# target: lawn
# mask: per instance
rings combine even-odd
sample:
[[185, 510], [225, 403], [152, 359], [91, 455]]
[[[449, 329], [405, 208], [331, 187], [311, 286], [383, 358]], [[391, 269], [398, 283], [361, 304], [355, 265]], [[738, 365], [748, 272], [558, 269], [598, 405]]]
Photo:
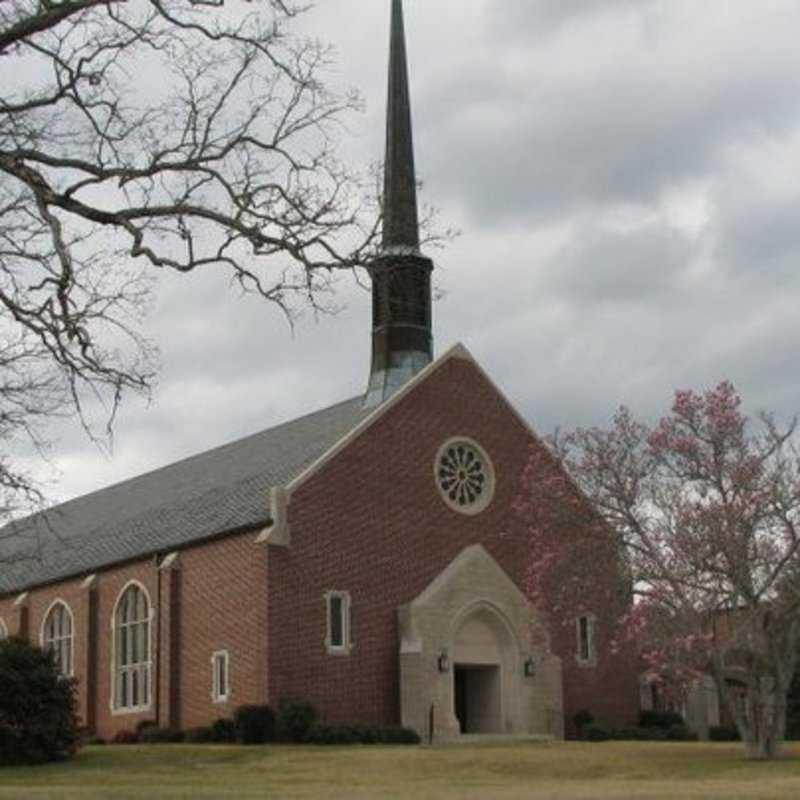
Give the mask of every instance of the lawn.
[[529, 743], [412, 747], [253, 747], [172, 745], [87, 747], [70, 763], [34, 768], [0, 769], [0, 798], [112, 798], [116, 800], [170, 798], [243, 798], [351, 800], [410, 798], [414, 800], [531, 800], [542, 798], [579, 798], [587, 800], [630, 800], [658, 798], [673, 800], [731, 800], [746, 798], [786, 800], [800, 797], [800, 745], [789, 745], [786, 759], [768, 763], [746, 762], [737, 744], [607, 742], [595, 744], [571, 743]]

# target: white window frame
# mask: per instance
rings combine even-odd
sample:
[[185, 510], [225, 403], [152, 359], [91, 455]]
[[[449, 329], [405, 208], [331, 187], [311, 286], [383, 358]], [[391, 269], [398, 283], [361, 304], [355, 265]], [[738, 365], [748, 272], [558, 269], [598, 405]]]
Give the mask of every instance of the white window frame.
[[[57, 652], [57, 662], [62, 676], [69, 678], [74, 676], [74, 648], [75, 628], [74, 617], [70, 605], [60, 598], [56, 598], [48, 607], [42, 619], [40, 630], [40, 645], [44, 651], [53, 650]], [[46, 630], [49, 619], [59, 606], [63, 608], [69, 621], [69, 635], [60, 637], [50, 640], [46, 640]], [[61, 645], [63, 641], [68, 641], [68, 654], [69, 668], [65, 671], [60, 655], [63, 651]]]
[[[352, 603], [349, 591], [331, 590], [325, 593], [326, 632], [325, 645], [327, 652], [332, 655], [349, 655], [353, 647], [351, 632]], [[333, 644], [331, 617], [333, 599], [341, 599], [342, 644]]]
[[[582, 666], [593, 667], [597, 664], [596, 639], [596, 618], [594, 614], [589, 613], [578, 616], [576, 620], [576, 660], [578, 664]], [[586, 636], [587, 654], [585, 658], [583, 655], [581, 625], [581, 621], [586, 619]]]
[[8, 630], [6, 625], [2, 617], [0, 617], [0, 641], [4, 640], [4, 639], [8, 638]]
[[[153, 649], [152, 645], [154, 609], [149, 593], [144, 585], [140, 581], [132, 580], [123, 586], [116, 599], [111, 618], [111, 656], [110, 683], [111, 693], [109, 703], [112, 714], [116, 715], [133, 714], [148, 711], [152, 708], [153, 698]], [[118, 666], [117, 661], [117, 643], [118, 635], [117, 616], [120, 603], [125, 594], [133, 586], [143, 592], [147, 605], [147, 616], [143, 622], [147, 622], [147, 660], [132, 665]], [[133, 706], [117, 705], [117, 686], [119, 675], [124, 668], [130, 673], [136, 670], [140, 676], [144, 673], [144, 682], [147, 692], [147, 702]]]
[[[228, 701], [231, 695], [230, 672], [230, 656], [228, 650], [219, 650], [212, 653], [211, 659], [212, 681], [212, 686], [211, 697], [213, 702], [218, 703], [223, 703]], [[224, 694], [220, 692], [220, 674], [217, 668], [218, 661], [221, 661], [223, 665], [225, 692]]]

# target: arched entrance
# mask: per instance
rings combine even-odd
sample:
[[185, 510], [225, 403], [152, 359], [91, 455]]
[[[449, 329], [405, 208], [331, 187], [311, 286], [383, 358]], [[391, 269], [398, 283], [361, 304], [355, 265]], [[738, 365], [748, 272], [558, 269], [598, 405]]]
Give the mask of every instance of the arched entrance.
[[448, 741], [466, 734], [547, 734], [562, 737], [562, 693], [560, 660], [550, 652], [546, 642], [532, 638], [533, 627], [543, 627], [517, 586], [481, 545], [472, 545], [464, 549], [416, 598], [398, 608], [400, 685], [400, 708], [402, 724], [416, 730], [425, 741]]
[[516, 663], [518, 649], [506, 626], [497, 613], [489, 607], [481, 605], [467, 614], [457, 629], [453, 643], [453, 710], [462, 734], [503, 732], [504, 689], [509, 682], [510, 675], [504, 676], [504, 665]]

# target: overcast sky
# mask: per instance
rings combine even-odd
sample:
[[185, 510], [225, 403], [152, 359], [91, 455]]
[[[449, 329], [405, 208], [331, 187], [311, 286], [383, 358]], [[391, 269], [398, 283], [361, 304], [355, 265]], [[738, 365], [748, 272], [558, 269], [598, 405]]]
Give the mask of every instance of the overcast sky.
[[[665, 409], [674, 387], [706, 387], [728, 377], [739, 387], [749, 409], [772, 409], [787, 417], [800, 409], [798, 386], [800, 258], [800, 4], [792, 0], [405, 0], [417, 166], [425, 185], [422, 200], [440, 208], [443, 222], [461, 229], [461, 237], [436, 257], [442, 299], [433, 306], [436, 353], [461, 340], [538, 431], [604, 422], [620, 402], [649, 417]], [[52, 494], [64, 500], [363, 392], [369, 365], [370, 298], [347, 276], [339, 281], [341, 312], [336, 317], [301, 320], [293, 335], [274, 308], [225, 288], [222, 280], [191, 275], [162, 280], [147, 330], [161, 349], [163, 368], [151, 405], [131, 400], [120, 412], [112, 457], [105, 456], [72, 426], [65, 427], [52, 459], [61, 477]], [[357, 86], [366, 100], [366, 113], [351, 120], [345, 155], [361, 166], [382, 157], [389, 0], [320, 0], [304, 24], [337, 47], [337, 64], [328, 77], [340, 87]]]

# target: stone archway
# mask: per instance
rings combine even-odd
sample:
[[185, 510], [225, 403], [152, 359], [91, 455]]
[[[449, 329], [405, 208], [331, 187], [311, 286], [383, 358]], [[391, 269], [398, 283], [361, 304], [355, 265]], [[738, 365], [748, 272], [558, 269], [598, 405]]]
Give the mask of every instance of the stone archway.
[[472, 733], [564, 735], [561, 720], [562, 696], [560, 660], [545, 647], [532, 641], [533, 614], [520, 590], [482, 546], [474, 545], [464, 549], [416, 599], [398, 609], [400, 629], [400, 676], [401, 718], [404, 725], [415, 729], [425, 739], [448, 740]]

